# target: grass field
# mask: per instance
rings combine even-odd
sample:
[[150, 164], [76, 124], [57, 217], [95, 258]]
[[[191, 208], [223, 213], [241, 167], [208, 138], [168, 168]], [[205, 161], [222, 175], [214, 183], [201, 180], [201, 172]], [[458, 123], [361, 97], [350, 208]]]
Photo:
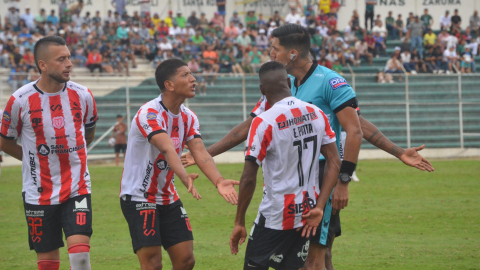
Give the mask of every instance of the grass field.
[[[362, 182], [350, 184], [350, 204], [342, 213], [342, 236], [335, 241], [334, 252], [334, 265], [339, 269], [480, 269], [480, 161], [476, 160], [433, 161], [436, 171], [432, 173], [424, 173], [405, 166], [397, 161], [361, 161], [357, 171]], [[97, 270], [118, 269], [139, 269], [136, 257], [132, 251], [127, 226], [120, 209], [118, 196], [121, 168], [101, 166], [90, 166], [93, 190], [94, 233], [91, 243], [91, 256], [92, 268]], [[183, 186], [177, 186], [193, 227], [195, 242], [196, 269], [242, 269], [245, 244], [241, 247], [241, 252], [236, 257], [230, 254], [228, 243], [236, 208], [226, 203], [217, 193], [213, 185], [201, 176], [196, 182], [196, 186], [203, 198], [198, 202], [193, 200]], [[36, 269], [36, 255], [28, 249], [26, 224], [21, 197], [21, 168], [3, 168], [0, 181], [0, 269]], [[248, 212], [247, 222], [253, 222], [261, 197], [262, 180], [260, 172], [256, 193]], [[243, 164], [218, 166], [225, 177], [238, 179], [243, 169]], [[68, 251], [63, 247], [61, 269], [68, 269]], [[164, 251], [164, 269], [170, 269], [171, 265]], [[188, 171], [199, 172], [195, 166]]]

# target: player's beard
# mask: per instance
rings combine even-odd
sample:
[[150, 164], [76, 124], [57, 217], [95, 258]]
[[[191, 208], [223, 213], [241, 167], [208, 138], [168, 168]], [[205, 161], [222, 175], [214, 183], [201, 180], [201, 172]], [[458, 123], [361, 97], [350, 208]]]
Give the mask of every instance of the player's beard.
[[62, 75], [62, 73], [49, 73], [48, 76], [54, 80], [59, 83], [64, 83], [69, 81], [69, 77], [68, 79], [65, 79]]

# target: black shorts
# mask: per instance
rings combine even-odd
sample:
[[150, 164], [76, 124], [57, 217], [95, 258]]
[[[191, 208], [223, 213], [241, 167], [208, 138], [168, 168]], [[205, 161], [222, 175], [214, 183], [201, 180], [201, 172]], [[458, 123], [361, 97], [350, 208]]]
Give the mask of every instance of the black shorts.
[[73, 235], [85, 235], [89, 237], [93, 234], [92, 225], [92, 218], [91, 195], [87, 194], [72, 198], [62, 204], [54, 205], [33, 205], [24, 202], [25, 213], [28, 226], [28, 235], [30, 250], [34, 250], [38, 253], [52, 251], [64, 246], [62, 238], [62, 228], [66, 239]]
[[127, 145], [128, 144], [115, 144], [114, 147], [115, 153], [120, 153], [121, 150], [124, 154], [126, 153]]
[[186, 212], [180, 199], [169, 205], [159, 205], [151, 203], [131, 201], [131, 197], [127, 195], [125, 200], [121, 198], [120, 201], [122, 212], [128, 224], [134, 252], [143, 247], [152, 246], [163, 246], [165, 250], [176, 244], [186, 241], [193, 240], [192, 229]]
[[303, 267], [307, 258], [310, 241], [309, 239], [301, 236], [302, 231], [301, 230], [297, 232], [296, 229], [288, 230], [276, 230], [267, 228], [254, 224], [250, 233], [245, 256], [245, 265], [255, 266], [270, 267], [277, 269], [281, 267], [285, 267], [298, 269]]
[[[316, 235], [311, 237], [312, 244], [313, 243], [319, 244], [327, 247], [331, 247], [333, 238], [341, 236], [341, 228], [339, 211], [337, 211], [335, 215], [332, 214], [331, 199], [330, 195], [324, 210], [324, 215], [321, 223], [317, 229]], [[320, 160], [319, 165], [319, 186], [321, 187], [323, 182], [323, 178], [326, 161], [324, 160]]]

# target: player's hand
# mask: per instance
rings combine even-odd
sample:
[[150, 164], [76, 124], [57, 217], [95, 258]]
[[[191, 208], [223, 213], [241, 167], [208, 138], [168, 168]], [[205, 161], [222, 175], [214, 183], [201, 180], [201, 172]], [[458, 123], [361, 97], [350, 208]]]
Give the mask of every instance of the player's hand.
[[435, 170], [434, 169], [430, 162], [421, 156], [418, 152], [424, 149], [426, 145], [421, 145], [423, 146], [409, 148], [405, 150], [405, 151], [399, 158], [403, 163], [409, 166], [414, 167], [420, 170], [425, 171], [432, 172]]
[[189, 152], [182, 154], [181, 159], [181, 161], [185, 168], [196, 164], [195, 159], [194, 161], [193, 155]]
[[334, 213], [332, 214], [335, 214], [337, 210], [341, 210], [345, 208], [348, 204], [349, 196], [348, 188], [348, 184], [344, 183], [338, 183], [334, 189], [332, 196], [332, 206]]
[[186, 186], [188, 190], [188, 192], [192, 194], [192, 196], [198, 200], [202, 198], [196, 189], [193, 184], [194, 180], [198, 178], [199, 175], [194, 173], [192, 173], [188, 175], [186, 183], [187, 183]]
[[316, 207], [312, 208], [307, 214], [300, 216], [303, 218], [301, 219], [306, 219], [306, 222], [303, 228], [302, 234], [302, 238], [303, 237], [309, 238], [311, 233], [313, 237], [316, 233], [317, 228], [321, 222], [323, 217], [323, 210], [320, 209]]
[[230, 239], [230, 244], [231, 254], [232, 254], [236, 255], [238, 252], [238, 247], [239, 243], [240, 245], [244, 243], [247, 235], [245, 226], [238, 225], [236, 224], [232, 232]]
[[235, 185], [239, 185], [239, 181], [231, 180], [227, 180], [223, 179], [222, 181], [220, 178], [217, 184], [217, 190], [218, 192], [225, 200], [233, 205], [237, 205], [238, 201], [238, 195], [235, 189]]

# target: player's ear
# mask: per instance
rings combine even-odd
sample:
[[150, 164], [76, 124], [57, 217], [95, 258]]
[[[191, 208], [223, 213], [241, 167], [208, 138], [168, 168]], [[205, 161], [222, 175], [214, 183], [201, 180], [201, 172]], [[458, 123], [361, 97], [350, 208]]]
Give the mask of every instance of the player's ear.
[[46, 72], [47, 68], [46, 66], [46, 62], [43, 60], [39, 60], [38, 63], [39, 68], [41, 72]]
[[165, 80], [164, 84], [166, 92], [167, 91], [173, 91], [174, 89], [174, 82], [170, 80]]

